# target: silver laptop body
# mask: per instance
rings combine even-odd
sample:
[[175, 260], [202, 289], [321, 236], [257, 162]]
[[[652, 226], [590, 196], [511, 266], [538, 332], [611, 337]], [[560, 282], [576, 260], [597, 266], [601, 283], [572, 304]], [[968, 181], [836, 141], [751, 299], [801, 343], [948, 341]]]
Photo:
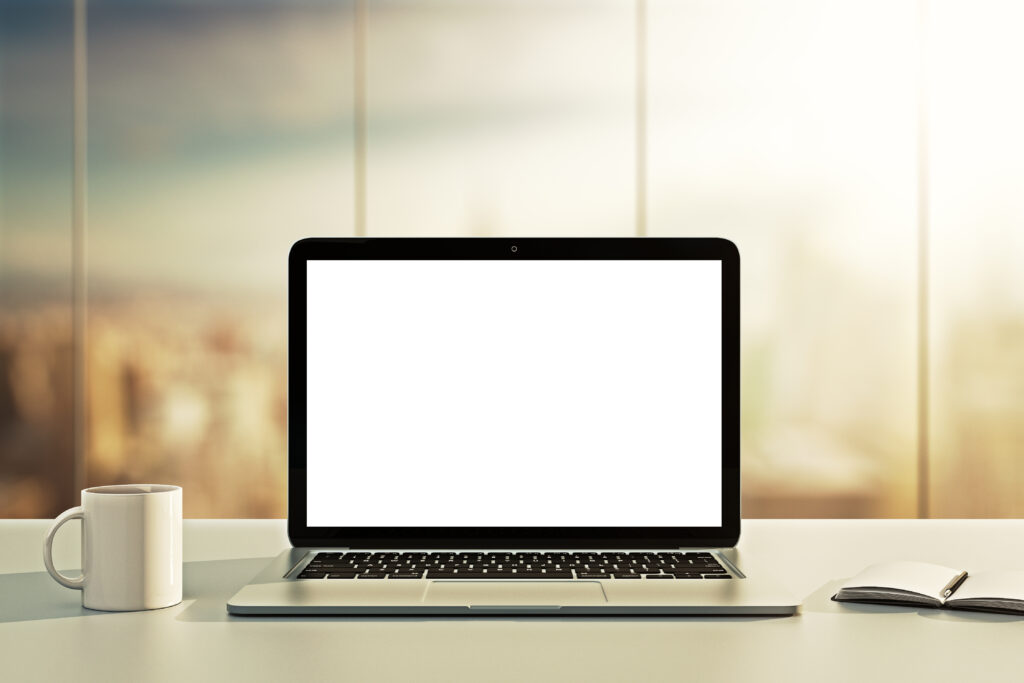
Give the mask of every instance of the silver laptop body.
[[732, 242], [708, 238], [315, 238], [295, 243], [289, 257], [289, 534], [292, 545], [228, 601], [228, 612], [240, 615], [477, 615], [490, 614], [583, 615], [785, 615], [795, 613], [798, 602], [765, 577], [744, 575], [733, 550], [740, 534], [739, 419], [739, 255]]

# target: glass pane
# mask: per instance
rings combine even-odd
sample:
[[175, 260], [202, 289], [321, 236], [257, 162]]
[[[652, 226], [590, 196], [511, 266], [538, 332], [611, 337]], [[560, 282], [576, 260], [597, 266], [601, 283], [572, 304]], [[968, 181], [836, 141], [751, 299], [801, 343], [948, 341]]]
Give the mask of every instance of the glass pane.
[[653, 0], [648, 3], [649, 63], [649, 232], [654, 235], [712, 235], [728, 237], [738, 244], [743, 260], [742, 316], [744, 516], [830, 517], [915, 515], [916, 419], [916, 159], [916, 2], [822, 3], [810, 0], [765, 3]]
[[51, 517], [77, 501], [73, 471], [71, 311], [72, 121], [72, 7], [70, 2], [0, 0], [0, 517]]
[[352, 5], [311, 2], [119, 2], [96, 0], [89, 4], [90, 111], [89, 206], [89, 444], [87, 470], [89, 482], [156, 481], [184, 485], [187, 517], [285, 516], [286, 255], [293, 240], [310, 235], [347, 235], [353, 232], [352, 101]]
[[1024, 465], [1019, 454], [1024, 440], [1024, 268], [1024, 193], [1024, 93], [1019, 86], [1024, 50], [1019, 33], [1024, 11], [1020, 4], [1004, 2], [932, 2], [930, 6], [931, 54], [930, 90], [932, 362], [931, 392], [932, 514], [944, 517], [1019, 517], [1024, 515]]
[[530, 2], [508, 1], [409, 0], [368, 3], [367, 60], [367, 232], [373, 235], [627, 235], [634, 231], [635, 199], [635, 4], [629, 0]]

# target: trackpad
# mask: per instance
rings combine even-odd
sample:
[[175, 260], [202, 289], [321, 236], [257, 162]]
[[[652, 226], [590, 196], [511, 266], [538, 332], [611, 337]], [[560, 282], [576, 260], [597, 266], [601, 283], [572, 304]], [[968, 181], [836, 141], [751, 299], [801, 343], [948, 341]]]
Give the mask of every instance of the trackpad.
[[573, 581], [467, 581], [451, 580], [431, 582], [424, 599], [425, 604], [469, 606], [473, 607], [502, 606], [556, 607], [570, 605], [589, 605], [606, 603], [606, 598], [601, 584], [597, 582]]

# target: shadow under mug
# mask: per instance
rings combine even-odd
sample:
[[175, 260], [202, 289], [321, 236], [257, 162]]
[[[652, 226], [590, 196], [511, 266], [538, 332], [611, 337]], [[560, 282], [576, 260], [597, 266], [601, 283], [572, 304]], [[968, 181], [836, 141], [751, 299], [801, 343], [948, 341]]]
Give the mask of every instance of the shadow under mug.
[[[137, 484], [94, 487], [82, 490], [82, 504], [66, 511], [56, 518], [44, 540], [43, 557], [47, 571], [61, 585], [82, 591], [83, 607], [111, 612], [164, 608], [182, 601], [182, 488], [170, 485]], [[52, 563], [52, 541], [58, 529], [71, 519], [82, 519], [82, 576], [71, 578], [57, 572]]]

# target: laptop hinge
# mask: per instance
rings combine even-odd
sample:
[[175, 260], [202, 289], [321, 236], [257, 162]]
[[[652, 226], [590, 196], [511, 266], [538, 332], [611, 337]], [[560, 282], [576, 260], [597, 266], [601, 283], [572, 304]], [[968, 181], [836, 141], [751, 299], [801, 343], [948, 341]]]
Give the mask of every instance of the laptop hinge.
[[728, 569], [735, 574], [737, 578], [746, 578], [745, 574], [739, 570], [737, 566], [727, 554], [726, 552], [719, 551], [715, 551], [715, 554], [721, 563], [725, 565], [727, 569]]

